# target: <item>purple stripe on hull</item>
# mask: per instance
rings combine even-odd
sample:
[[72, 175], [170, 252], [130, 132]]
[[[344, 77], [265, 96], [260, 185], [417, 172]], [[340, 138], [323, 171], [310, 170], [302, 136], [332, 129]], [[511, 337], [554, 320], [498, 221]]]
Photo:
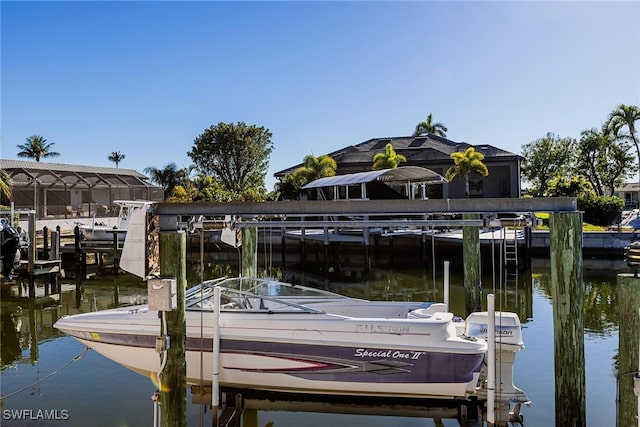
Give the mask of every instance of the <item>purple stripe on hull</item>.
[[[222, 339], [220, 345], [221, 351], [227, 354], [231, 353], [248, 354], [300, 361], [310, 364], [307, 368], [283, 370], [283, 369], [272, 370], [255, 367], [246, 370], [285, 373], [301, 378], [328, 381], [335, 381], [393, 383], [401, 382], [408, 383], [465, 383], [472, 380], [474, 372], [478, 372], [484, 357], [484, 354], [463, 354], [401, 350], [390, 348], [369, 348], [270, 342], [266, 341], [245, 341]], [[204, 340], [203, 344], [199, 339], [192, 338], [187, 340], [187, 351], [199, 351], [200, 347], [212, 348], [212, 340]]]
[[[391, 383], [465, 383], [471, 381], [474, 373], [479, 371], [484, 355], [418, 351], [389, 348], [353, 347], [272, 342], [266, 341], [249, 341], [222, 339], [220, 344], [221, 352], [225, 354], [246, 354], [299, 362], [306, 366], [291, 368], [275, 368], [255, 366], [243, 368], [223, 366], [227, 369], [240, 369], [245, 371], [283, 373], [306, 379], [328, 381]], [[99, 333], [99, 339], [88, 332], [68, 331], [66, 333], [81, 339], [109, 344], [133, 347], [155, 348], [155, 336], [145, 335]], [[190, 338], [186, 339], [186, 351], [199, 352], [202, 348], [206, 353], [212, 350], [212, 339]]]

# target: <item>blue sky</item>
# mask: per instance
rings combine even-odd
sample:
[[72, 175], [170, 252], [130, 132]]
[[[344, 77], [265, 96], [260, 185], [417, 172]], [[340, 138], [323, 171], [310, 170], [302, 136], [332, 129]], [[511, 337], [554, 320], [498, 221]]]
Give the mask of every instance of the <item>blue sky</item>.
[[1, 158], [17, 159], [18, 146], [30, 135], [42, 135], [62, 155], [53, 162], [113, 167], [106, 157], [118, 150], [127, 156], [119, 167], [141, 171], [149, 165], [160, 168], [173, 161], [181, 168], [192, 164], [187, 154], [199, 134], [215, 123], [245, 121], [271, 130], [274, 146], [267, 178], [268, 189], [273, 188], [273, 173], [301, 162], [306, 154], [320, 155], [373, 138], [410, 135], [416, 124], [430, 113], [449, 128], [448, 139], [476, 144], [489, 144], [520, 154], [522, 145], [552, 133], [577, 138], [582, 130], [600, 126], [619, 103], [640, 105], [640, 2], [249, 2], [53, 2], [1, 2]]

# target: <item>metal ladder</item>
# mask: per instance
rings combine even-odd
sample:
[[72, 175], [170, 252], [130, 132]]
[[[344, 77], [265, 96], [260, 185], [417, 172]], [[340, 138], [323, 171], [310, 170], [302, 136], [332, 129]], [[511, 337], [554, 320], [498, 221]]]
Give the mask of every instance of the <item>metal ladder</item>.
[[503, 229], [504, 235], [503, 234], [504, 252], [504, 264], [506, 269], [508, 270], [510, 266], [514, 266], [517, 270], [518, 262], [518, 245], [516, 233], [517, 232], [514, 228], [514, 232], [513, 239], [507, 236], [508, 229], [506, 227]]

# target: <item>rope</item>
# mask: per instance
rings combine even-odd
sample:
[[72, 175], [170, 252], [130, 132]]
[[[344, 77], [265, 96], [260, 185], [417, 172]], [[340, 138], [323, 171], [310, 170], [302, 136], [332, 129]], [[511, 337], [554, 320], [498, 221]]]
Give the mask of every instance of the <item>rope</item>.
[[81, 353], [75, 356], [69, 361], [57, 369], [53, 371], [49, 374], [35, 382], [25, 387], [14, 392], [0, 397], [0, 401], [3, 401], [8, 398], [18, 394], [26, 390], [30, 389], [49, 378], [68, 366], [72, 363], [80, 359], [86, 354], [90, 347], [85, 347]]

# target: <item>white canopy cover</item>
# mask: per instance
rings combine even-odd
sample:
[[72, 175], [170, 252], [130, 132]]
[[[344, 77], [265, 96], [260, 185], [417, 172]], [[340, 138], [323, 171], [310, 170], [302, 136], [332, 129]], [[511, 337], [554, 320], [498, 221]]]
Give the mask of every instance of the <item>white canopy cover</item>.
[[448, 182], [444, 177], [432, 170], [416, 166], [406, 166], [390, 169], [376, 170], [321, 178], [313, 181], [301, 187], [305, 189], [338, 186], [355, 185], [375, 181], [381, 181], [387, 183], [431, 183], [431, 184]]

